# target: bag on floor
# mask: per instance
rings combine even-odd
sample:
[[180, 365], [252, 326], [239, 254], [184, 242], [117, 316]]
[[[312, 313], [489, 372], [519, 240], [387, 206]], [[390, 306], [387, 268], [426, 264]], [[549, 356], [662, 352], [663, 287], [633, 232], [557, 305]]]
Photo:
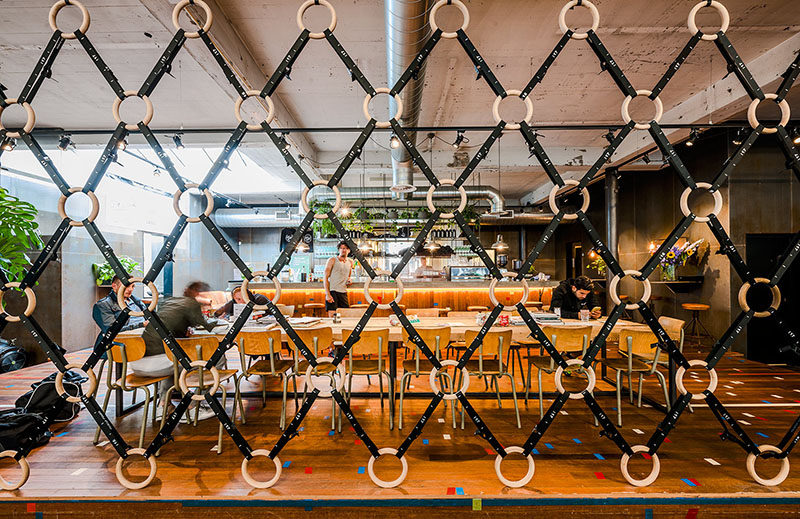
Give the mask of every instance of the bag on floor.
[[10, 341], [0, 338], [0, 373], [5, 373], [17, 370], [25, 367], [27, 360], [26, 351], [22, 348], [15, 345], [14, 340]]
[[48, 427], [48, 420], [39, 413], [27, 413], [21, 408], [0, 411], [0, 451], [8, 450], [28, 452], [32, 449], [46, 444], [52, 435]]
[[[22, 408], [27, 413], [37, 413], [45, 415], [53, 422], [68, 422], [77, 416], [81, 408], [80, 404], [68, 402], [58, 394], [54, 381], [57, 373], [53, 373], [44, 379], [31, 385], [33, 389], [19, 397], [15, 403], [18, 408]], [[79, 397], [83, 394], [80, 384], [89, 379], [74, 372], [66, 371], [63, 382], [65, 391], [68, 395]]]

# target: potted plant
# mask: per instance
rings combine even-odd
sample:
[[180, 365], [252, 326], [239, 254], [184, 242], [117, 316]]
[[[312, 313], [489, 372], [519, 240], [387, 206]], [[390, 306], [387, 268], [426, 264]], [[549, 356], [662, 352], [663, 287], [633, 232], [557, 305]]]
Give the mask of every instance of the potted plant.
[[[115, 273], [111, 266], [108, 262], [101, 263], [92, 263], [92, 272], [95, 278], [96, 285], [101, 286], [110, 284], [115, 274]], [[127, 272], [130, 274], [137, 270], [139, 270], [140, 264], [131, 258], [126, 256], [120, 256], [119, 258], [120, 262]]]
[[35, 219], [38, 212], [35, 206], [12, 195], [4, 188], [0, 188], [0, 230], [0, 267], [11, 282], [19, 281], [23, 278], [27, 268], [31, 263], [26, 253], [30, 250], [40, 249], [44, 246], [38, 230], [38, 224]]

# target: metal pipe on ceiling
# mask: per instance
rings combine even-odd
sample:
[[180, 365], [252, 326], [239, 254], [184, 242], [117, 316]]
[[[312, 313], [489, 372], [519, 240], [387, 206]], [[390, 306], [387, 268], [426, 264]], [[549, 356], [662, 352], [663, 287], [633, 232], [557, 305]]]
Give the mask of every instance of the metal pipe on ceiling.
[[[385, 0], [384, 6], [386, 33], [387, 85], [394, 85], [422, 48], [430, 35], [430, 27], [428, 23], [429, 0]], [[391, 150], [393, 177], [393, 198], [397, 200], [407, 200], [407, 191], [413, 191], [413, 175], [415, 166], [411, 157], [405, 147], [401, 146]], [[408, 82], [400, 94], [404, 109], [400, 122], [403, 127], [416, 127], [418, 122], [424, 82], [426, 64], [424, 62], [414, 79]], [[412, 144], [416, 144], [417, 131], [405, 131]], [[394, 114], [396, 110], [396, 102], [390, 99], [389, 114]]]
[[[490, 204], [490, 213], [502, 213], [505, 209], [505, 199], [497, 189], [489, 186], [464, 186], [468, 200], [487, 200]], [[381, 187], [368, 187], [362, 188], [352, 187], [340, 188], [340, 195], [343, 200], [382, 200], [393, 198], [393, 194], [389, 189]], [[307, 199], [309, 203], [316, 201], [325, 201], [330, 202], [336, 199], [332, 190], [320, 191], [309, 192]], [[433, 192], [432, 199], [457, 199], [457, 192], [449, 186], [444, 185]], [[408, 201], [409, 205], [418, 207], [426, 204], [425, 199], [421, 199]]]

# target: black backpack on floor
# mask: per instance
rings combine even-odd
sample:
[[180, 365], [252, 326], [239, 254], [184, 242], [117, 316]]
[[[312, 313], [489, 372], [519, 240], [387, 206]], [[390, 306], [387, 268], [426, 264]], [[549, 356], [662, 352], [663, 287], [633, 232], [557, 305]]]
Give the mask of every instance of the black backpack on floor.
[[6, 450], [21, 451], [26, 454], [32, 449], [47, 444], [52, 434], [49, 430], [49, 423], [47, 417], [38, 413], [26, 413], [22, 408], [0, 411], [0, 451]]
[[[15, 403], [17, 408], [22, 408], [25, 413], [36, 413], [45, 414], [51, 422], [67, 422], [76, 417], [81, 408], [80, 404], [68, 402], [58, 394], [55, 385], [56, 372], [40, 381], [30, 385], [33, 389], [19, 397]], [[81, 384], [89, 379], [71, 371], [67, 371], [64, 377], [63, 384], [66, 393], [71, 396], [82, 396]]]
[[13, 340], [10, 341], [0, 338], [0, 373], [5, 373], [17, 370], [25, 367], [27, 359], [26, 353], [23, 348], [16, 346]]

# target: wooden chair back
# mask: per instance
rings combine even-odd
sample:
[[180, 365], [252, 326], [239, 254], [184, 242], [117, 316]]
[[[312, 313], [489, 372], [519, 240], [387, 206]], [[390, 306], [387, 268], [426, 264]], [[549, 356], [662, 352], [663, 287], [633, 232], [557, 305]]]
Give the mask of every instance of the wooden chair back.
[[[333, 341], [333, 331], [331, 327], [327, 326], [310, 328], [296, 328], [295, 331], [306, 346], [313, 352], [315, 356], [319, 356], [319, 351], [326, 349], [332, 345]], [[288, 341], [289, 347], [296, 352], [298, 348], [290, 338]]]
[[[198, 335], [186, 338], [177, 338], [176, 341], [187, 356], [190, 361], [203, 360], [208, 360], [219, 346], [219, 340], [214, 336], [210, 336]], [[174, 362], [174, 358], [170, 349], [164, 344], [165, 352], [168, 358]], [[198, 345], [200, 348], [198, 357]]]
[[660, 316], [658, 321], [673, 341], [677, 341], [679, 349], [682, 352], [684, 340], [684, 333], [685, 321], [667, 316]]
[[475, 319], [479, 312], [457, 311], [450, 311], [447, 315], [448, 318], [462, 319], [466, 319], [470, 321], [470, 323], [474, 323]]
[[576, 325], [574, 326], [543, 326], [542, 329], [545, 334], [553, 343], [559, 352], [581, 353], [585, 353], [592, 335], [593, 329], [592, 325]]
[[634, 354], [640, 357], [652, 358], [652, 367], [651, 372], [657, 365], [660, 352], [660, 347], [657, 346], [658, 342], [657, 338], [650, 329], [643, 327], [633, 327], [619, 329], [619, 347], [622, 352], [627, 354], [630, 368]]
[[113, 343], [110, 352], [111, 358], [113, 362], [119, 363], [137, 361], [145, 356], [146, 346], [142, 337], [136, 336], [122, 336], [116, 338], [115, 342], [123, 344], [123, 346]]
[[[368, 329], [362, 330], [358, 340], [350, 351], [351, 356], [354, 353], [362, 355], [377, 355], [379, 359], [383, 356], [383, 352], [387, 351], [389, 339], [389, 328], [381, 329]], [[341, 334], [343, 343], [347, 341], [348, 337], [352, 334], [353, 328], [343, 328]]]
[[440, 310], [437, 308], [413, 308], [405, 310], [406, 315], [416, 315], [419, 317], [438, 317], [440, 314]]
[[[493, 361], [487, 361], [491, 363], [484, 362], [484, 357], [497, 357], [498, 367], [497, 371], [503, 374], [503, 354], [509, 347], [512, 340], [512, 329], [508, 329], [496, 330], [492, 329], [485, 335], [477, 351], [477, 359], [479, 363], [479, 372], [483, 373], [485, 364], [488, 367], [493, 368]], [[476, 328], [470, 328], [465, 330], [465, 344], [468, 348], [479, 333], [480, 329]]]
[[[450, 326], [424, 327], [419, 326], [414, 328], [418, 333], [424, 342], [437, 358], [441, 358], [440, 352], [442, 348], [447, 347], [450, 341], [452, 332]], [[417, 364], [417, 371], [419, 368], [419, 361], [422, 356], [418, 346], [409, 340], [408, 332], [403, 327], [402, 332], [402, 340], [407, 347], [413, 346], [415, 351], [414, 358]]]
[[238, 334], [239, 346], [244, 354], [250, 356], [255, 356], [272, 355], [276, 352], [280, 352], [281, 348], [282, 336], [281, 329], [276, 327], [268, 331], [249, 332], [243, 331]]
[[343, 318], [361, 318], [367, 308], [362, 308], [342, 308], [337, 310]]
[[287, 317], [291, 317], [294, 315], [295, 311], [295, 305], [294, 305], [275, 304], [277, 305], [275, 305], [281, 314]]

